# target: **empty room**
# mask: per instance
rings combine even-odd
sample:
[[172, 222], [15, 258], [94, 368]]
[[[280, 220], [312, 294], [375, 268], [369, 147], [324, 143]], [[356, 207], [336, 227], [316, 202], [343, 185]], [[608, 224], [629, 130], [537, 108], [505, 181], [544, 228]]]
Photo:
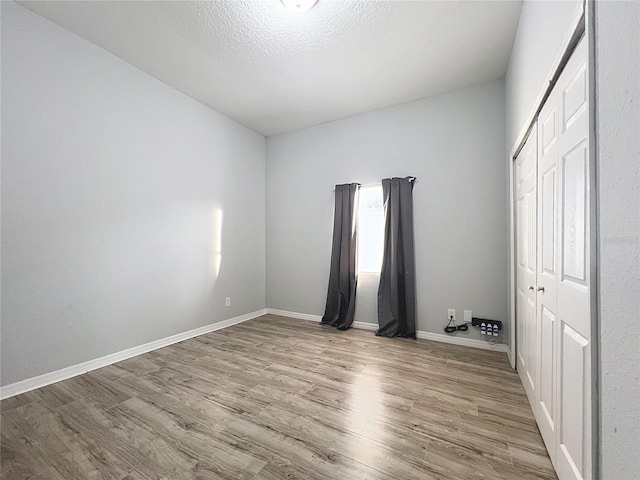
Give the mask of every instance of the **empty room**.
[[55, 1], [0, 1], [1, 139], [0, 476], [3, 480], [372, 479], [489, 479], [632, 480], [640, 478], [640, 117], [640, 1], [331, 0]]

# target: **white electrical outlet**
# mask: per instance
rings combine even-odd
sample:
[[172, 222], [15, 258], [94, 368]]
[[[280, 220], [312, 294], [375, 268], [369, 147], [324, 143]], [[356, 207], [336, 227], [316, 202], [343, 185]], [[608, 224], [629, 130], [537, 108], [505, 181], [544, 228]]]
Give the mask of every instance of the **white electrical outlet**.
[[464, 322], [467, 323], [471, 323], [472, 321], [472, 311], [470, 310], [464, 310]]
[[231, 305], [231, 297], [226, 297], [225, 301], [225, 305], [226, 307], [230, 307]]
[[456, 320], [456, 310], [454, 309], [448, 309], [448, 313], [447, 318], [449, 320]]

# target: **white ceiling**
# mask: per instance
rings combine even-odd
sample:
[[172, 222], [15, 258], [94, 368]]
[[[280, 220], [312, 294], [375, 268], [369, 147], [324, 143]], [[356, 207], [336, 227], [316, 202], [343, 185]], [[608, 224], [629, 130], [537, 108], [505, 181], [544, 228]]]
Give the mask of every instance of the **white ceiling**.
[[23, 5], [112, 53], [169, 85], [252, 129], [265, 135], [281, 133], [458, 89], [503, 77], [506, 71], [521, 8], [521, 1], [424, 1], [322, 0], [310, 11], [300, 14], [288, 11], [279, 0], [214, 0], [210, 1], [22, 1]]

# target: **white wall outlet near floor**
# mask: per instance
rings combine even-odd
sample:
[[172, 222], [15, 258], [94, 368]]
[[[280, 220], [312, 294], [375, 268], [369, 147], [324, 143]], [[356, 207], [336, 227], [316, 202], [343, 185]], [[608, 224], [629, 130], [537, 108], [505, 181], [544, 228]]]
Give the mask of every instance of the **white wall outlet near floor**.
[[472, 321], [472, 311], [470, 310], [464, 310], [464, 322], [467, 323], [471, 323]]
[[225, 301], [225, 305], [226, 307], [230, 307], [231, 305], [231, 297], [226, 297]]
[[449, 320], [456, 320], [456, 310], [454, 309], [448, 309], [448, 313], [447, 318]]

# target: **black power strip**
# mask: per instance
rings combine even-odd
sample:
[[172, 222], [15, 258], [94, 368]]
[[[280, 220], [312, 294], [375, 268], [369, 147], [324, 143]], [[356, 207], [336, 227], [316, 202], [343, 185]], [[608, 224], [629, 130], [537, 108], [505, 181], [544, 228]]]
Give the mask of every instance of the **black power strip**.
[[472, 318], [472, 326], [479, 327], [480, 327], [484, 322], [485, 326], [491, 324], [492, 326], [497, 325], [499, 331], [502, 330], [502, 322], [497, 320], [484, 319], [480, 318], [474, 318], [476, 317]]
[[491, 336], [498, 336], [500, 330], [502, 330], [502, 322], [497, 320], [484, 319], [480, 318], [472, 318], [472, 325], [480, 328], [482, 334], [485, 334]]

